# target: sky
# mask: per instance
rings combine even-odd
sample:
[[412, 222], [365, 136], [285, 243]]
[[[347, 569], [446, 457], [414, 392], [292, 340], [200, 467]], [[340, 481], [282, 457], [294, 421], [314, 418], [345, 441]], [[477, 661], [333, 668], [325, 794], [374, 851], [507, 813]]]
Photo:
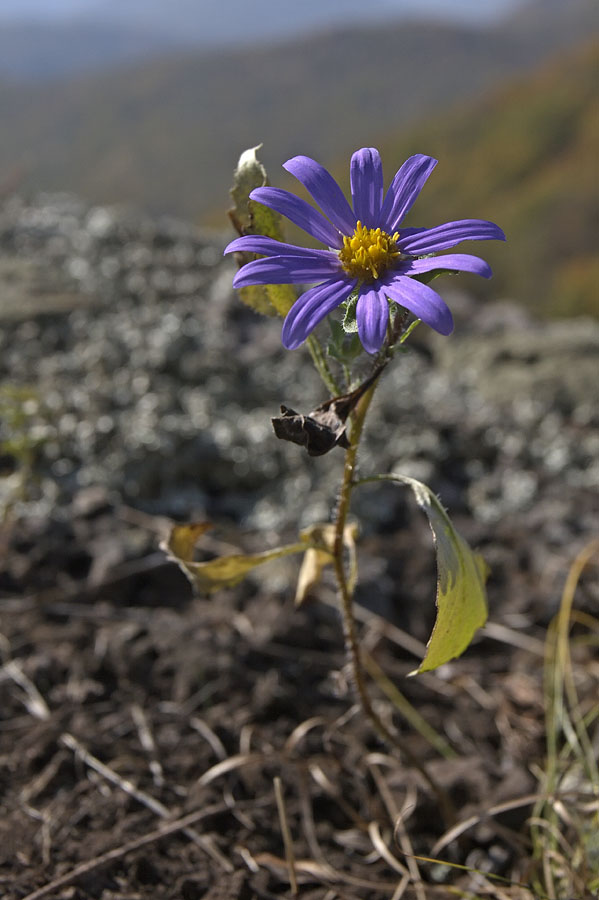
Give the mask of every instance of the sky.
[[[481, 21], [497, 18], [510, 9], [520, 5], [521, 0], [418, 0], [417, 6], [407, 0], [364, 0], [364, 6], [370, 9], [375, 15], [387, 12], [403, 12], [408, 8], [419, 15], [438, 14], [446, 18], [467, 19]], [[138, 0], [67, 0], [0, 0], [0, 17], [7, 19], [35, 18], [41, 20], [50, 20], [77, 15], [87, 16], [92, 12], [99, 14], [111, 12], [126, 13], [128, 5], [133, 8], [139, 6]], [[174, 0], [163, 0], [165, 13], [169, 6], [175, 6]], [[338, 0], [335, 4], [343, 18], [343, 0]], [[221, 8], [226, 14], [227, 0], [221, 0]], [[281, 0], [281, 6], [295, 2], [295, 0]], [[206, 0], [196, 0], [196, 5], [199, 9]], [[354, 19], [353, 9], [349, 9], [348, 18]], [[349, 7], [355, 8], [355, 4], [349, 3]]]

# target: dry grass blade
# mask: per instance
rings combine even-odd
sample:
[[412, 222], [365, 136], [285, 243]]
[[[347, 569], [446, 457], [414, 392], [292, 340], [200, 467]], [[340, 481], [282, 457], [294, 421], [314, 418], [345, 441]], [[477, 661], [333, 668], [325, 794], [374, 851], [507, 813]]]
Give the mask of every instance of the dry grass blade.
[[312, 855], [320, 861], [324, 861], [324, 855], [319, 843], [312, 805], [305, 772], [300, 771], [299, 790], [300, 809], [302, 821], [304, 837]]
[[280, 822], [289, 874], [289, 880], [292, 893], [295, 896], [298, 892], [298, 887], [295, 869], [295, 859], [292, 840], [287, 818], [283, 793], [281, 780], [279, 776], [274, 777], [274, 788], [277, 807]]
[[48, 720], [51, 714], [48, 706], [45, 700], [31, 680], [27, 676], [17, 662], [11, 660], [4, 665], [0, 670], [0, 680], [4, 677], [9, 678], [23, 690], [26, 696], [24, 702], [27, 711], [35, 718], [42, 720]]
[[204, 786], [209, 784], [222, 775], [248, 765], [255, 764], [263, 762], [264, 758], [263, 754], [257, 753], [251, 754], [237, 754], [219, 762], [207, 770], [198, 780], [199, 785]]
[[222, 742], [213, 730], [204, 720], [197, 716], [194, 716], [189, 719], [189, 725], [204, 738], [210, 746], [217, 758], [221, 761], [227, 759], [227, 752]]
[[[575, 672], [570, 646], [570, 630], [575, 617], [573, 610], [575, 596], [582, 573], [599, 554], [599, 540], [594, 540], [584, 547], [573, 562], [566, 580], [558, 613], [548, 632], [545, 662], [545, 692], [547, 756], [545, 771], [541, 774], [545, 797], [536, 804], [531, 826], [535, 857], [541, 861], [542, 885], [550, 898], [557, 897], [561, 892], [586, 891], [591, 895], [599, 890], [599, 859], [594, 844], [599, 827], [599, 814], [590, 815], [579, 805], [570, 805], [566, 819], [554, 798], [564, 795], [558, 788], [575, 784], [580, 793], [599, 797], [599, 768], [589, 728], [597, 722], [597, 685], [588, 693], [592, 699], [588, 716], [583, 712], [576, 684], [580, 678]], [[587, 616], [585, 626], [590, 630], [597, 630], [597, 621]]]
[[[337, 876], [341, 874], [328, 864], [306, 859], [297, 859], [294, 864], [296, 874], [304, 877], [300, 879], [304, 882], [309, 879], [321, 883], [328, 884], [337, 880]], [[265, 852], [254, 855], [254, 859], [257, 864], [276, 872], [280, 875], [284, 876], [288, 871], [288, 866], [287, 861], [269, 852]]]
[[529, 824], [532, 826], [536, 826], [549, 832], [550, 832], [555, 841], [561, 848], [566, 858], [572, 858], [574, 854], [574, 849], [567, 841], [564, 835], [560, 832], [559, 827], [550, 822], [545, 819], [533, 816], [529, 820]]
[[394, 871], [403, 876], [410, 875], [405, 866], [400, 861], [395, 858], [385, 843], [381, 834], [379, 825], [375, 822], [371, 822], [368, 827], [368, 834], [375, 849], [380, 856]]
[[407, 865], [414, 888], [418, 900], [426, 900], [426, 895], [424, 885], [420, 873], [417, 860], [406, 828], [403, 816], [400, 814], [395, 821], [394, 832], [396, 838], [402, 851], [405, 855]]
[[543, 658], [545, 654], [545, 646], [543, 641], [499, 623], [488, 621], [481, 630], [481, 634], [499, 642], [523, 649], [535, 656]]
[[[505, 812], [534, 804], [548, 799], [546, 794], [535, 793], [498, 804], [457, 824], [442, 835], [432, 848], [431, 855], [435, 856], [451, 843], [468, 830], [478, 824], [490, 821], [493, 817]], [[569, 793], [564, 791], [560, 796], [578, 796], [578, 792], [574, 791]]]
[[156, 745], [144, 711], [139, 704], [133, 704], [131, 708], [131, 714], [138, 731], [141, 745], [150, 758], [149, 762], [149, 766], [155, 786], [159, 788], [164, 785], [164, 777], [161, 765], [156, 754]]
[[[409, 883], [413, 883], [417, 900], [426, 900], [420, 872], [417, 863], [413, 857], [413, 849], [405, 825], [404, 812], [408, 816], [415, 807], [417, 798], [417, 792], [414, 784], [409, 784], [407, 790], [402, 809], [398, 809], [392, 794], [377, 765], [370, 763], [370, 770], [391, 820], [394, 824], [394, 836], [399, 839], [399, 844], [406, 857], [407, 867], [398, 862], [401, 867], [400, 873], [403, 877], [402, 882], [406, 875]], [[391, 864], [390, 860], [384, 855], [380, 842], [374, 845], [387, 862]], [[371, 827], [369, 827], [369, 834], [374, 843]]]
[[311, 776], [314, 780], [325, 792], [330, 797], [335, 800], [344, 813], [362, 830], [367, 831], [368, 827], [368, 823], [360, 815], [343, 797], [339, 788], [329, 779], [320, 766], [316, 763], [311, 763], [308, 768]]
[[402, 877], [395, 890], [390, 900], [401, 900], [410, 882], [410, 877], [408, 873]]
[[[311, 880], [323, 884], [346, 884], [372, 891], [379, 890], [388, 892], [396, 889], [396, 882], [391, 882], [360, 878], [336, 869], [326, 863], [321, 863], [307, 859], [298, 859], [295, 863], [296, 873], [300, 876], [304, 876], [301, 880]], [[286, 861], [270, 853], [255, 854], [254, 860], [260, 865], [270, 869], [280, 875], [284, 874], [287, 870]]]
[[326, 725], [326, 720], [321, 716], [316, 716], [308, 719], [296, 726], [285, 742], [284, 748], [286, 753], [291, 753], [296, 750], [298, 745], [310, 730], [316, 727]]

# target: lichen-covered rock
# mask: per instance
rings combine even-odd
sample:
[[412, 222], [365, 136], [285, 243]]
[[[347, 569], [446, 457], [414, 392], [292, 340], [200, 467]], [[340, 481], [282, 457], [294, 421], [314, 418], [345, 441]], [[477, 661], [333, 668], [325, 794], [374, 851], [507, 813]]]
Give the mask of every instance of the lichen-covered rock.
[[[282, 350], [278, 321], [257, 316], [238, 302], [231, 288], [232, 263], [222, 259], [223, 240], [172, 220], [154, 221], [115, 209], [89, 208], [75, 198], [60, 195], [6, 200], [0, 214], [0, 401], [13, 417], [2, 414], [0, 443], [17, 434], [24, 449], [21, 459], [2, 455], [4, 502], [10, 493], [13, 517], [55, 516], [83, 491], [98, 486], [142, 510], [184, 517], [206, 515], [277, 533], [330, 517], [342, 463], [341, 449], [313, 460], [299, 447], [277, 441], [269, 423], [281, 405], [310, 410], [327, 398], [306, 353]], [[524, 533], [540, 547], [566, 547], [592, 528], [593, 495], [599, 487], [599, 412], [593, 392], [599, 370], [599, 324], [590, 320], [537, 323], [509, 303], [477, 309], [467, 297], [456, 295], [451, 302], [458, 322], [454, 336], [440, 339], [420, 327], [410, 352], [400, 357], [381, 380], [360, 457], [362, 474], [394, 470], [428, 481], [473, 539], [487, 542], [495, 529], [508, 534]], [[379, 484], [356, 494], [355, 507], [365, 536], [394, 532], [406, 519], [406, 501], [401, 491]], [[15, 491], [15, 474], [26, 473], [24, 491]]]

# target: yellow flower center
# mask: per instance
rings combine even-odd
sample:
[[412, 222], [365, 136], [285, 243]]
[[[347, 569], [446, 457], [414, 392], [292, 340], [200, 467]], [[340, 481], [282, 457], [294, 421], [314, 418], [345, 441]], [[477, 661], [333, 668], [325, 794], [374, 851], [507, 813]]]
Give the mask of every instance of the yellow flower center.
[[402, 255], [396, 244], [399, 239], [399, 232], [395, 232], [392, 237], [380, 228], [366, 228], [358, 221], [353, 235], [343, 237], [343, 247], [338, 254], [343, 268], [347, 273], [363, 282], [371, 282], [375, 280], [387, 269], [393, 266]]

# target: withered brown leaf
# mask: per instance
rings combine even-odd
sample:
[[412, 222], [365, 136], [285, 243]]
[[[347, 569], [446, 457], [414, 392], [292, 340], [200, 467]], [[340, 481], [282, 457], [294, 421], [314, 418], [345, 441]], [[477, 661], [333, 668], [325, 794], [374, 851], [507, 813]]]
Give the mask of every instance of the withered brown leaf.
[[350, 446], [346, 432], [346, 420], [361, 398], [377, 379], [385, 367], [385, 362], [377, 367], [371, 375], [352, 392], [326, 400], [305, 416], [283, 405], [281, 407], [281, 416], [271, 418], [276, 436], [280, 439], [290, 441], [306, 448], [310, 456], [324, 455], [338, 445], [347, 450]]

